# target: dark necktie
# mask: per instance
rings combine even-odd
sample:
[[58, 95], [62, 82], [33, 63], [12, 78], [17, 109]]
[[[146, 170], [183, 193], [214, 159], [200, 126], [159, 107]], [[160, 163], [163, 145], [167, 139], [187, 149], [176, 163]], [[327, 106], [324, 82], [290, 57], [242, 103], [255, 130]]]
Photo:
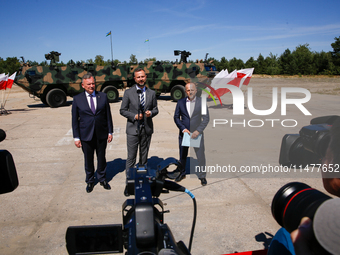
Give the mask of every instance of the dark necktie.
[[144, 111], [145, 103], [144, 94], [142, 91], [141, 96], [141, 109], [143, 113]]
[[93, 97], [93, 95], [92, 94], [88, 95], [90, 96], [90, 99], [91, 109], [93, 113], [94, 115], [96, 111], [94, 104]]

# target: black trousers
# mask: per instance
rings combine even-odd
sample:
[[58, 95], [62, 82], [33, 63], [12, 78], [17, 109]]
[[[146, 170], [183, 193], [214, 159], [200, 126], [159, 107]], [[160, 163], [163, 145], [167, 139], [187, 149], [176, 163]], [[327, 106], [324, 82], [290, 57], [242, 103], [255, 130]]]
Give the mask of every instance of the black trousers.
[[95, 181], [94, 175], [95, 171], [94, 164], [94, 152], [96, 152], [97, 160], [97, 178], [98, 182], [102, 182], [106, 180], [106, 155], [107, 139], [97, 140], [95, 134], [91, 141], [81, 141], [82, 145], [82, 149], [84, 154], [84, 158], [86, 178], [86, 183], [94, 183]]

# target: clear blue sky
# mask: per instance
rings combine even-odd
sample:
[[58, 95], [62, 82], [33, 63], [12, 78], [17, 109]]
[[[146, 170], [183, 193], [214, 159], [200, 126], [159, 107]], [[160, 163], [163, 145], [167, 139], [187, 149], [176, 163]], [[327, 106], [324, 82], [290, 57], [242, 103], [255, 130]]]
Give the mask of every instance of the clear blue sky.
[[223, 56], [229, 59], [236, 57], [245, 61], [251, 57], [257, 58], [260, 53], [265, 57], [271, 52], [279, 57], [288, 47], [292, 52], [298, 45], [308, 43], [313, 52], [332, 51], [330, 44], [334, 42], [334, 38], [340, 36], [340, 1], [329, 0], [319, 1], [312, 0], [260, 1], [253, 0], [237, 1], [214, 1], [200, 0], [182, 1], [174, 0], [170, 1], [100, 0], [53, 0], [16, 0], [1, 0], [1, 28], [0, 55], [3, 59], [24, 56], [26, 60], [44, 61], [44, 54], [54, 50], [61, 53], [60, 60], [65, 63], [71, 59], [75, 61], [94, 59], [96, 55], [104, 55], [104, 60], [111, 59], [110, 37], [106, 37], [107, 32], [112, 31], [113, 51], [114, 59], [129, 61], [131, 53], [135, 55], [140, 62], [146, 58], [155, 57], [159, 60], [176, 60], [173, 50], [184, 50], [191, 51], [190, 60], [203, 59], [206, 53], [218, 60]]

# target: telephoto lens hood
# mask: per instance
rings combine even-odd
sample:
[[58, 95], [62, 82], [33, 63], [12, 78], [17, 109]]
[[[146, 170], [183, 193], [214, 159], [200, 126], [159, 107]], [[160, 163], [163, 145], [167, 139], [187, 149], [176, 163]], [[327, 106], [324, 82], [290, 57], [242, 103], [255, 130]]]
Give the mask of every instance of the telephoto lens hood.
[[313, 222], [313, 227], [314, 237], [309, 246], [316, 254], [339, 254], [340, 248], [340, 199], [331, 199], [331, 197], [313, 188], [306, 184], [298, 182], [292, 182], [285, 185], [278, 190], [273, 199], [271, 207], [273, 217], [279, 225], [285, 228], [290, 233], [298, 228], [303, 217], [309, 217]]

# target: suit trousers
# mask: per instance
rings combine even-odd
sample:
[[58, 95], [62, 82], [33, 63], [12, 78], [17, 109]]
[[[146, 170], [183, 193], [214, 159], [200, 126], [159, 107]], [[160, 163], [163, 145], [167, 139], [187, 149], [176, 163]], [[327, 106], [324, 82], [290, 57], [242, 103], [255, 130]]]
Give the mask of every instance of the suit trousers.
[[[127, 171], [131, 168], [135, 167], [136, 161], [137, 152], [139, 143], [139, 138], [137, 134], [135, 135], [131, 135], [127, 134], [127, 145], [128, 155], [126, 163], [126, 169]], [[147, 135], [143, 126], [141, 129], [141, 144], [140, 148], [141, 152], [141, 159], [139, 159], [142, 165], [146, 165], [148, 157], [148, 153], [150, 145], [152, 135]]]
[[[198, 148], [194, 147], [194, 149], [198, 162], [198, 166], [200, 166], [200, 169], [205, 169], [206, 164], [205, 153], [204, 140], [204, 136], [202, 136], [201, 141], [200, 147]], [[187, 160], [188, 150], [189, 152], [189, 147], [183, 146], [182, 145], [183, 135], [179, 135], [179, 145], [180, 157], [180, 161], [183, 167], [182, 173], [185, 174], [185, 168]], [[206, 176], [206, 172], [198, 172], [197, 174], [198, 178], [205, 178]], [[193, 167], [194, 170], [195, 168], [195, 166], [191, 165], [189, 161], [189, 168], [191, 172]]]
[[97, 162], [97, 179], [100, 183], [106, 180], [106, 155], [107, 139], [102, 139], [100, 140], [96, 139], [96, 135], [94, 135], [91, 141], [81, 141], [82, 145], [82, 149], [84, 154], [84, 158], [86, 177], [86, 183], [94, 183], [95, 179], [94, 178], [94, 174], [95, 170], [94, 165], [94, 153], [96, 150]]

